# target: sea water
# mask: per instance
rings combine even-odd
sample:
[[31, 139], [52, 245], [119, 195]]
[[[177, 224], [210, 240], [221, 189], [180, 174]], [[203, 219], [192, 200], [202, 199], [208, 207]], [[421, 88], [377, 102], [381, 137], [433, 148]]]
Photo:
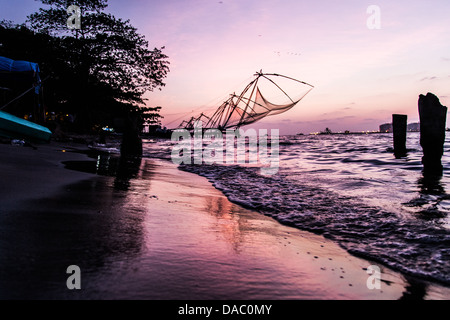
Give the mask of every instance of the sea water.
[[[272, 176], [262, 176], [257, 166], [241, 165], [180, 165], [181, 169], [206, 177], [233, 202], [272, 217], [284, 224], [323, 235], [335, 241], [351, 253], [386, 265], [407, 274], [450, 284], [450, 197], [448, 193], [450, 172], [450, 140], [446, 141], [442, 160], [444, 168], [442, 177], [423, 176], [421, 161], [422, 153], [419, 133], [408, 133], [407, 144], [408, 156], [397, 159], [392, 150], [392, 134], [359, 134], [284, 136], [280, 137], [279, 172]], [[144, 152], [147, 157], [170, 159], [171, 150], [175, 143], [169, 140], [152, 140], [145, 143]]]

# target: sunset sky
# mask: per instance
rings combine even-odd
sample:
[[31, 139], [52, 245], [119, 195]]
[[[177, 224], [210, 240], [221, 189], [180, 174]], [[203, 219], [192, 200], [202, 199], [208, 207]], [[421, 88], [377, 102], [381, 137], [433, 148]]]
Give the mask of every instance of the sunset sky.
[[[147, 1], [141, 0], [110, 0], [106, 11], [124, 19], [128, 19], [149, 42], [151, 47], [165, 46], [165, 52], [169, 57], [171, 70], [162, 91], [147, 94], [150, 106], [162, 105], [163, 124], [169, 127], [177, 126], [183, 119], [204, 111], [213, 110], [232, 93], [241, 91], [257, 71], [283, 74], [312, 84], [316, 87], [294, 108], [283, 114], [267, 118], [258, 124], [255, 128], [279, 128], [282, 134], [318, 132], [328, 127], [333, 131], [348, 130], [377, 130], [379, 125], [390, 121], [393, 113], [408, 114], [408, 122], [418, 122], [417, 102], [419, 95], [431, 92], [437, 95], [443, 105], [450, 106], [450, 0], [370, 0], [326, 0], [312, 1], [290, 0], [172, 0]], [[0, 17], [20, 24], [41, 5], [40, 1], [28, 0], [0, 0]], [[366, 11], [371, 4], [380, 7], [380, 29], [370, 29], [366, 21], [373, 15]]]

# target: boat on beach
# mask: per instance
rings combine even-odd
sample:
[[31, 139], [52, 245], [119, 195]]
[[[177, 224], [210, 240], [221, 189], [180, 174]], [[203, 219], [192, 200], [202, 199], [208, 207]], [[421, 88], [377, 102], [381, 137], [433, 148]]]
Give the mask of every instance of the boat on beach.
[[46, 142], [50, 140], [52, 133], [48, 128], [42, 126], [2, 111], [0, 111], [0, 135], [18, 139], [24, 139], [37, 140]]
[[40, 70], [37, 63], [25, 61], [17, 61], [4, 57], [0, 57], [0, 89], [11, 92], [19, 78], [24, 83], [29, 83], [31, 87], [13, 99], [0, 106], [0, 135], [13, 139], [24, 139], [34, 141], [41, 141], [46, 142], [50, 140], [52, 133], [49, 129], [43, 126], [16, 116], [10, 113], [1, 111], [9, 106], [32, 91], [38, 98], [41, 91], [42, 82], [40, 76]]

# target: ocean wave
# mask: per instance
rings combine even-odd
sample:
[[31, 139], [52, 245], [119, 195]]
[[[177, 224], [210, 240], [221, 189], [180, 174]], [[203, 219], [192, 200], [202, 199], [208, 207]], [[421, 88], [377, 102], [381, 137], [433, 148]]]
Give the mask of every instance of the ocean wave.
[[[181, 165], [180, 169], [204, 176], [232, 202], [272, 217], [284, 224], [323, 235], [335, 241], [351, 253], [388, 266], [408, 274], [444, 283], [450, 286], [450, 224], [449, 220], [450, 206], [450, 197], [445, 190], [450, 181], [447, 173], [450, 168], [450, 158], [445, 153], [443, 158], [444, 174], [440, 180], [426, 179], [422, 174], [421, 154], [418, 134], [408, 134], [406, 157], [398, 159], [394, 157], [392, 147], [392, 135], [372, 135], [300, 136], [282, 137], [280, 148], [280, 167], [277, 174], [272, 176], [262, 176], [258, 166], [220, 165]], [[170, 160], [172, 141], [161, 141], [145, 145], [145, 155]], [[446, 141], [446, 150], [450, 142]]]
[[258, 168], [235, 166], [205, 165], [181, 165], [180, 169], [206, 177], [214, 186], [225, 194], [230, 201], [272, 217], [284, 224], [323, 235], [335, 241], [351, 253], [381, 263], [410, 275], [441, 282], [450, 285], [450, 232], [445, 227], [433, 220], [428, 221], [421, 219], [406, 219], [384, 209], [368, 205], [357, 199], [339, 194], [323, 188], [304, 184], [297, 180], [289, 179], [282, 170], [278, 175], [268, 177], [259, 175]]

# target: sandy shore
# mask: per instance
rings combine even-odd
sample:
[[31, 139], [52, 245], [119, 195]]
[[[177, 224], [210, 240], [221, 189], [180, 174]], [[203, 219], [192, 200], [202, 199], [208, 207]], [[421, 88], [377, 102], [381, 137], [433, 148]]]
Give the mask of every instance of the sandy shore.
[[[144, 159], [124, 166], [115, 159], [106, 157], [93, 159], [75, 151], [83, 146], [52, 143], [34, 149], [0, 144], [0, 254], [2, 261], [0, 268], [0, 299], [216, 299], [273, 299], [277, 300], [304, 299], [399, 299], [404, 298], [449, 299], [450, 289], [442, 286], [409, 278], [381, 266], [381, 289], [369, 290], [367, 268], [374, 263], [350, 255], [334, 243], [319, 236], [281, 225], [274, 220], [231, 203], [204, 178], [178, 170], [174, 165], [160, 160]], [[66, 281], [69, 276], [65, 271], [70, 264], [80, 266], [82, 290], [67, 290]], [[95, 174], [101, 163], [107, 176]], [[80, 169], [91, 173], [68, 169]]]

